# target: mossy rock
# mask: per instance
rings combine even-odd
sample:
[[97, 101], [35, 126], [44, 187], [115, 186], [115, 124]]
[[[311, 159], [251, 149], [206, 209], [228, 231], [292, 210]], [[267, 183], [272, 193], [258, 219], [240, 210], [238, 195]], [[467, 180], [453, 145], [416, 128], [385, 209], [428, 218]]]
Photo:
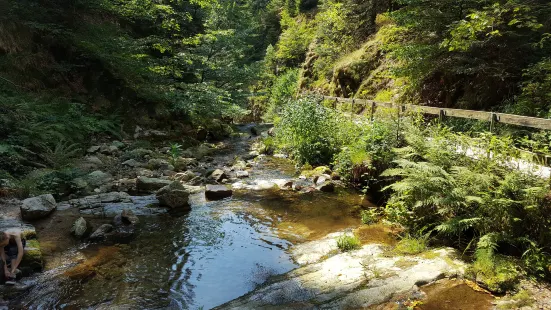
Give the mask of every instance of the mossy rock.
[[320, 175], [326, 174], [330, 175], [332, 172], [330, 168], [326, 166], [320, 166], [310, 170], [303, 170], [300, 174], [308, 178], [309, 178], [317, 176], [322, 176]]
[[38, 272], [42, 271], [44, 266], [43, 257], [38, 240], [34, 239], [26, 240], [26, 245], [24, 251], [24, 255], [19, 268], [25, 276], [34, 272]]

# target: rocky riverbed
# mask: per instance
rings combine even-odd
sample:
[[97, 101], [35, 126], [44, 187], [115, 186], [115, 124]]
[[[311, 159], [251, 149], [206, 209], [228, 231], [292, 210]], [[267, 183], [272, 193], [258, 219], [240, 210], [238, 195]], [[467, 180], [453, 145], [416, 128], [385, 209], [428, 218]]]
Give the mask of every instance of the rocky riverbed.
[[[256, 309], [260, 308], [349, 309], [365, 308], [390, 309], [413, 307], [432, 309], [440, 303], [451, 309], [489, 309], [499, 304], [517, 305], [512, 296], [497, 301], [489, 293], [474, 290], [462, 279], [466, 265], [451, 248], [432, 249], [416, 256], [403, 256], [392, 251], [396, 240], [396, 227], [383, 223], [360, 227], [359, 209], [373, 206], [357, 193], [346, 188], [326, 166], [300, 173], [284, 155], [266, 156], [256, 134], [266, 134], [267, 127], [241, 126], [241, 132], [231, 139], [215, 144], [198, 144], [174, 155], [167, 146], [141, 146], [135, 141], [107, 142], [88, 148], [86, 157], [77, 165], [81, 171], [70, 181], [71, 193], [51, 193], [26, 200], [4, 199], [0, 202], [2, 213], [0, 230], [8, 228], [23, 231], [30, 242], [23, 265], [25, 277], [14, 287], [0, 286], [1, 306], [17, 309], [85, 308], [94, 309], [190, 309], [209, 308]], [[361, 237], [361, 248], [342, 253], [335, 244], [338, 237], [354, 230]], [[537, 297], [528, 307], [547, 307]], [[549, 289], [538, 286], [540, 296], [547, 296]], [[463, 298], [452, 298], [459, 293]]]

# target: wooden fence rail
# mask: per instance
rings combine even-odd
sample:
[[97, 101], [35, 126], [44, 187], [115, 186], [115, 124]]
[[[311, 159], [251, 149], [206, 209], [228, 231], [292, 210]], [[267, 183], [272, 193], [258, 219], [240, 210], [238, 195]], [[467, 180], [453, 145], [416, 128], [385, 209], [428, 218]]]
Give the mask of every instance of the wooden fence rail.
[[397, 108], [404, 112], [416, 112], [425, 114], [436, 115], [440, 117], [454, 117], [479, 120], [490, 122], [490, 128], [493, 128], [494, 123], [501, 123], [520, 126], [542, 129], [551, 130], [551, 119], [546, 119], [509, 114], [489, 112], [482, 111], [444, 108], [405, 104], [401, 105], [388, 102], [378, 102], [371, 100], [347, 98], [327, 96], [322, 96], [326, 100], [369, 106], [371, 106], [371, 113], [373, 113], [377, 107]]

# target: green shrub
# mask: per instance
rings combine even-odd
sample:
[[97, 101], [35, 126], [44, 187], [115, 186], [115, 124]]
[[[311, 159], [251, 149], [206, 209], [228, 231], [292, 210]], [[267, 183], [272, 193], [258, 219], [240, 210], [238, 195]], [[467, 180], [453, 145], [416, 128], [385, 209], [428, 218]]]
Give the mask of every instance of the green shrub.
[[361, 220], [362, 223], [368, 225], [373, 224], [377, 222], [380, 215], [378, 211], [375, 209], [370, 209], [368, 210], [363, 210], [360, 212]]
[[395, 157], [393, 149], [401, 144], [401, 135], [397, 135], [397, 128], [395, 124], [386, 120], [377, 120], [372, 123], [365, 123], [358, 127], [357, 138], [350, 144], [345, 146], [341, 150], [335, 157], [334, 163], [335, 169], [342, 177], [348, 181], [356, 183], [364, 183], [364, 185], [369, 186], [370, 182], [378, 179], [380, 173], [391, 165], [392, 161]]
[[289, 150], [299, 164], [309, 163], [313, 165], [318, 165], [330, 163], [335, 155], [342, 146], [350, 142], [352, 136], [354, 124], [333, 110], [324, 107], [318, 104], [316, 99], [312, 97], [306, 97], [298, 100], [287, 105], [283, 111], [281, 119], [276, 125], [276, 137], [278, 146], [285, 149]]
[[337, 246], [341, 251], [345, 252], [357, 249], [361, 247], [361, 243], [359, 239], [356, 235], [352, 235], [344, 234], [337, 238]]
[[171, 143], [169, 152], [171, 164], [175, 167], [177, 159], [181, 156], [182, 152], [182, 145], [181, 145], [177, 143]]
[[269, 98], [264, 116], [263, 115], [264, 120], [273, 121], [289, 101], [292, 100], [297, 91], [298, 71], [297, 69], [291, 69], [278, 76], [270, 90]]

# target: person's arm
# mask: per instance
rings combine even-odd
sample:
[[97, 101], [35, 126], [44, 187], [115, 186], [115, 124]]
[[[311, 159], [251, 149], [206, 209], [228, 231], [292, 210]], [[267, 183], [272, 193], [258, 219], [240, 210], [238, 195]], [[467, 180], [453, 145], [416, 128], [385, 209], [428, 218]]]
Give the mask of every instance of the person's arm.
[[18, 234], [14, 236], [18, 249], [18, 252], [16, 261], [11, 263], [11, 273], [14, 274], [15, 274], [17, 268], [22, 260], [24, 253], [23, 245], [22, 243], [21, 236], [22, 235]]
[[0, 249], [0, 256], [3, 262], [4, 273], [6, 277], [12, 276], [7, 266], [6, 258], [5, 253], [4, 247], [3, 247], [1, 248]]

